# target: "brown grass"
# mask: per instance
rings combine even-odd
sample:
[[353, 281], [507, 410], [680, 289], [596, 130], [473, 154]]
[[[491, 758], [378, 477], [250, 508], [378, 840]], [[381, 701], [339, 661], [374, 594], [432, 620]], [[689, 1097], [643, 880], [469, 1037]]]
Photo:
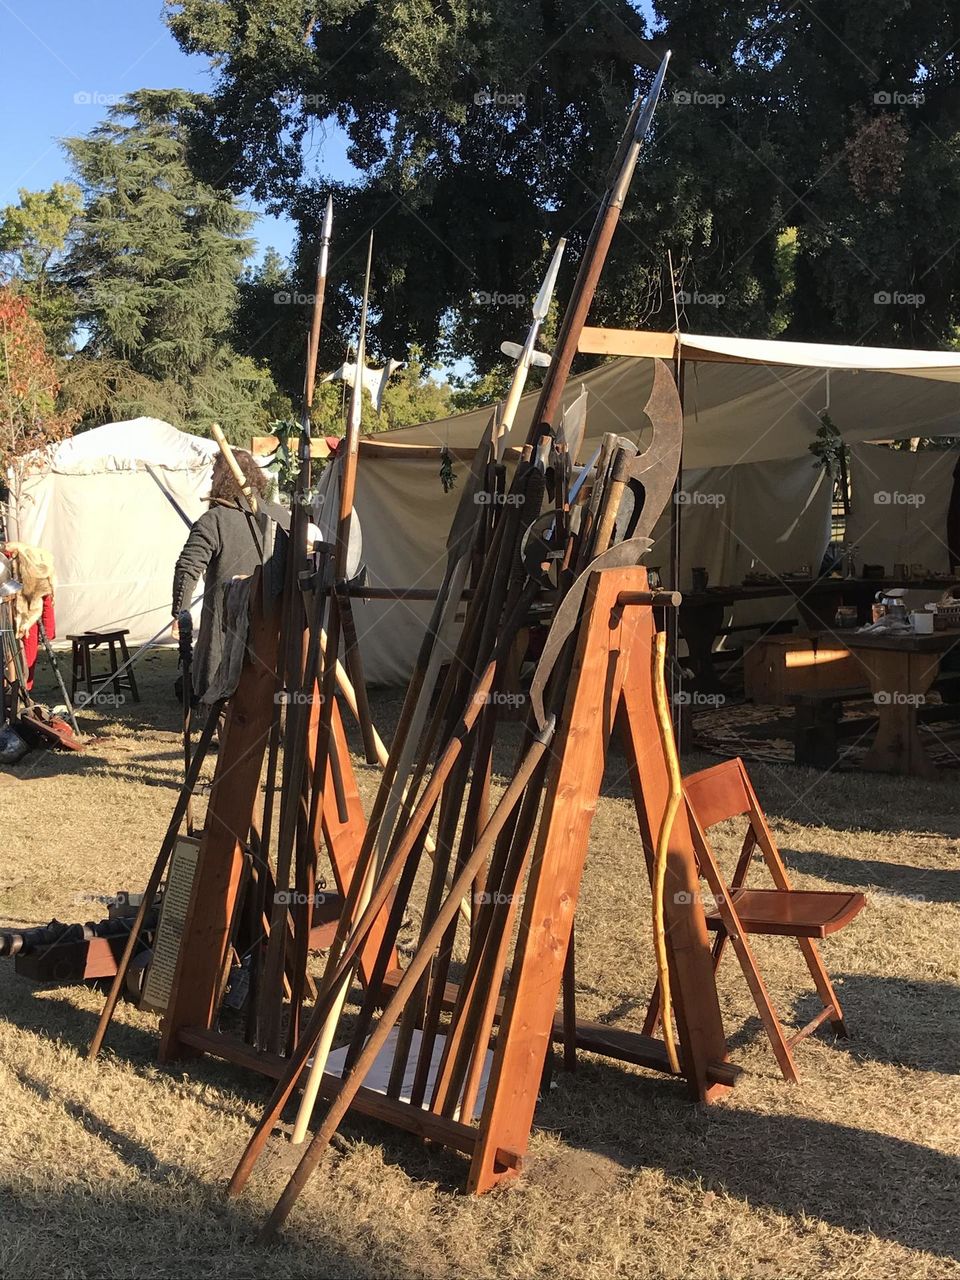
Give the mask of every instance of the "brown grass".
[[[960, 821], [953, 778], [926, 783], [755, 767], [754, 780], [799, 885], [867, 888], [871, 904], [851, 928], [824, 945], [828, 967], [839, 979], [852, 1035], [845, 1043], [821, 1032], [797, 1051], [803, 1084], [783, 1084], [732, 956], [721, 971], [721, 992], [733, 1059], [746, 1069], [731, 1099], [706, 1111], [693, 1108], [672, 1081], [587, 1057], [540, 1102], [527, 1172], [517, 1185], [475, 1201], [461, 1194], [464, 1162], [369, 1122], [350, 1123], [300, 1199], [279, 1246], [267, 1254], [250, 1243], [296, 1156], [276, 1140], [239, 1203], [225, 1201], [222, 1189], [265, 1099], [265, 1084], [210, 1060], [162, 1069], [155, 1064], [156, 1018], [123, 1006], [97, 1066], [82, 1060], [102, 999], [83, 987], [34, 987], [0, 961], [0, 1275], [24, 1277], [232, 1276], [595, 1277], [607, 1274], [701, 1280], [825, 1276], [943, 1279], [960, 1275], [957, 1200], [960, 1147], [960, 910]], [[103, 737], [81, 758], [35, 754], [0, 778], [0, 925], [97, 918], [106, 912], [94, 898], [143, 885], [169, 813], [180, 765], [170, 656], [143, 665], [144, 702], [89, 721]], [[652, 978], [648, 891], [617, 757], [594, 826], [578, 924], [578, 1004], [585, 1016], [638, 1027]], [[805, 1021], [813, 1009], [806, 972], [792, 943], [760, 940], [758, 951], [774, 1000], [786, 1017]], [[381, 697], [373, 704], [378, 723], [389, 729], [398, 699]], [[357, 761], [362, 788], [369, 799], [377, 775]], [[726, 859], [736, 852], [732, 831], [720, 842]]]

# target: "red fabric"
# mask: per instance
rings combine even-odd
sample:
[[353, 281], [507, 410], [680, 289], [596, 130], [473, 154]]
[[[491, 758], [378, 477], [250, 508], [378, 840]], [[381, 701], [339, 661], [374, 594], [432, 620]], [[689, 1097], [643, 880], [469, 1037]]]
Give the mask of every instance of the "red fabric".
[[[34, 674], [39, 648], [39, 624], [34, 624], [23, 637], [24, 656], [28, 674], [27, 689], [32, 691], [34, 680]], [[43, 601], [41, 620], [48, 639], [56, 638], [53, 600], [52, 596], [44, 596]]]

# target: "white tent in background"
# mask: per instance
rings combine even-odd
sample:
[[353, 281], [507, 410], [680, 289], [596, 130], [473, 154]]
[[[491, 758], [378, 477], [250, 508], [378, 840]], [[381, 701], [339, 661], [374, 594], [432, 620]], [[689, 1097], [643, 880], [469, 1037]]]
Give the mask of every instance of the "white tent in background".
[[156, 419], [143, 417], [96, 428], [61, 442], [42, 455], [33, 455], [19, 473], [8, 473], [10, 496], [7, 525], [10, 539], [40, 546], [52, 553], [56, 572], [56, 611], [58, 636], [92, 630], [129, 629], [131, 641], [146, 640], [169, 621], [173, 568], [188, 531], [165, 493], [194, 521], [204, 509], [217, 445]]
[[[804, 564], [818, 565], [829, 539], [831, 486], [809, 452], [826, 409], [847, 443], [915, 437], [960, 436], [960, 354], [681, 335], [685, 377], [684, 487], [692, 500], [684, 506], [680, 586], [688, 586], [690, 565], [705, 565], [714, 584], [739, 582], [750, 568], [781, 573]], [[380, 433], [361, 441], [356, 505], [362, 522], [369, 583], [378, 586], [437, 586], [443, 574], [446, 537], [459, 495], [459, 486], [445, 494], [439, 480], [440, 448], [450, 449], [461, 477], [489, 419], [489, 408], [430, 423]], [[614, 354], [636, 348], [638, 356], [615, 359], [568, 384], [565, 404], [587, 389], [587, 431], [580, 459], [588, 458], [604, 433], [615, 432], [642, 444], [649, 428], [641, 412], [653, 377], [650, 356], [674, 357], [675, 335], [586, 330], [580, 350]], [[367, 675], [372, 683], [399, 684], [409, 678], [430, 605], [404, 602], [357, 601], [355, 611]], [[526, 439], [537, 398], [533, 393], [522, 399], [511, 444]], [[659, 541], [647, 562], [667, 568], [666, 515], [656, 530]]]

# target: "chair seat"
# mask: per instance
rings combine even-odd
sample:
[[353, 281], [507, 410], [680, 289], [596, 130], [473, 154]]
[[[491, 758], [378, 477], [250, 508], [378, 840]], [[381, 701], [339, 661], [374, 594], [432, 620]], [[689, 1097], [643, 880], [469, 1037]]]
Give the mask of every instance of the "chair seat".
[[[861, 892], [844, 892], [741, 888], [732, 891], [732, 899], [744, 930], [748, 933], [796, 937], [823, 938], [845, 926], [864, 908], [866, 900]], [[716, 931], [724, 927], [718, 910], [706, 915], [707, 926]]]

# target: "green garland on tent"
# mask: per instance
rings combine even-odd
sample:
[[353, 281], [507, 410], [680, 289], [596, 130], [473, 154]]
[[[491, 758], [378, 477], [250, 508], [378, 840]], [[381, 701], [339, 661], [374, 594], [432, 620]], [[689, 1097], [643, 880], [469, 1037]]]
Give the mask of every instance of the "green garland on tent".
[[444, 445], [441, 452], [441, 463], [439, 473], [439, 477], [445, 493], [449, 493], [455, 486], [456, 482], [456, 477], [453, 466], [454, 458], [448, 447]]

